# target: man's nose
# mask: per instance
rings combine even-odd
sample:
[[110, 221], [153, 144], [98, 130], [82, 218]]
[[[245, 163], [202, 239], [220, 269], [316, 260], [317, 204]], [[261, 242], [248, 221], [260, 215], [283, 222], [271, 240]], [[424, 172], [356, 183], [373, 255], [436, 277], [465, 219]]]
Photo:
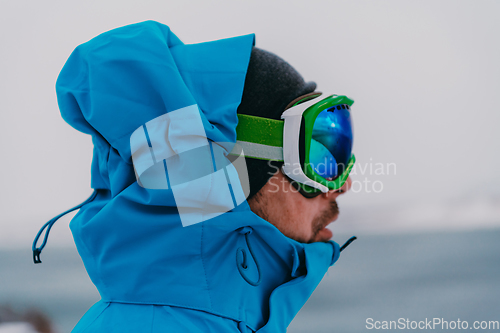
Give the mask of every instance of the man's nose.
[[342, 194], [346, 192], [351, 188], [352, 184], [352, 180], [349, 176], [341, 188], [337, 190], [332, 190], [322, 194], [326, 195], [325, 196], [325, 198], [329, 196], [329, 194], [338, 194], [338, 195]]
[[349, 176], [343, 185], [338, 191], [341, 194], [346, 192], [349, 191], [352, 185], [352, 180], [350, 176]]

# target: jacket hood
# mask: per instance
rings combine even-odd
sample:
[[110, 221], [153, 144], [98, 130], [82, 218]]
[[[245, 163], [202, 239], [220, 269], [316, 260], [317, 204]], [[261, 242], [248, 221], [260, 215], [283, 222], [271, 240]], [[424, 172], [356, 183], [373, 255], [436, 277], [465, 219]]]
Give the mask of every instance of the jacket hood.
[[[237, 108], [240, 103], [254, 37], [250, 35], [197, 44], [185, 45], [164, 25], [150, 20], [108, 31], [77, 47], [66, 62], [57, 80], [56, 89], [60, 111], [65, 121], [78, 130], [92, 136], [94, 147], [91, 169], [91, 186], [95, 191], [95, 198], [83, 206], [71, 222], [70, 227], [77, 247], [89, 275], [103, 299], [85, 315], [77, 326], [74, 332], [127, 332], [140, 321], [141, 327], [133, 332], [160, 332], [169, 321], [173, 332], [177, 326], [169, 318], [169, 311], [177, 308], [177, 316], [186, 316], [200, 323], [197, 327], [209, 324], [201, 316], [215, 316], [255, 331], [264, 332], [283, 332], [329, 268], [338, 259], [339, 247], [335, 242], [303, 244], [286, 237], [275, 227], [252, 212], [244, 198], [225, 213], [216, 214], [202, 222], [188, 225], [182, 220], [174, 188], [145, 188], [138, 180], [142, 173], [136, 165], [133, 132], [144, 130], [147, 135], [152, 120], [188, 107], [197, 114], [209, 141], [232, 143], [236, 142]], [[201, 186], [205, 200], [223, 191], [211, 174], [207, 186]], [[154, 147], [154, 140], [148, 138], [149, 147]], [[158, 306], [169, 310], [153, 312]]]

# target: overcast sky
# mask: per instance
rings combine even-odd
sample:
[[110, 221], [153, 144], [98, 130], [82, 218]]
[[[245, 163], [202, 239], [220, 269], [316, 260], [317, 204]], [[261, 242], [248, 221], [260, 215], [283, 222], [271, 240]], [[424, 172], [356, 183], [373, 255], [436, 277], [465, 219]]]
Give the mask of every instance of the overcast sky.
[[[62, 120], [58, 110], [54, 86], [59, 72], [74, 48], [101, 33], [117, 27], [150, 19], [166, 24], [185, 43], [195, 43], [252, 33], [256, 33], [256, 46], [275, 53], [289, 62], [308, 80], [316, 81], [321, 92], [348, 95], [354, 99], [353, 114], [357, 168], [353, 178], [357, 187], [338, 201], [347, 216], [359, 212], [398, 211], [399, 224], [439, 223], [451, 227], [447, 213], [435, 213], [436, 209], [456, 211], [457, 205], [463, 208], [473, 202], [477, 213], [465, 207], [466, 224], [482, 213], [490, 223], [500, 225], [500, 212], [494, 208], [500, 204], [500, 144], [498, 95], [500, 90], [500, 2], [496, 1], [269, 1], [77, 1], [3, 1], [0, 5], [1, 50], [0, 55], [0, 136], [2, 184], [0, 218], [0, 241], [7, 243], [19, 236], [20, 229], [31, 238], [45, 221], [84, 200], [90, 193], [91, 138], [73, 129]], [[67, 219], [63, 220], [61, 229], [67, 232]]]

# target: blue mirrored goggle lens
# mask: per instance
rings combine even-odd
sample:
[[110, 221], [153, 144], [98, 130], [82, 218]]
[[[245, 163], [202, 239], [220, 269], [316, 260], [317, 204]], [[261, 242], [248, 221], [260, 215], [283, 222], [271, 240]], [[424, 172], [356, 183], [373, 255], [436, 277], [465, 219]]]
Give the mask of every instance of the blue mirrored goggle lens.
[[317, 174], [328, 180], [332, 180], [341, 175], [346, 168], [351, 155], [353, 140], [353, 136], [350, 112], [350, 107], [344, 104], [331, 107], [320, 112], [315, 121], [313, 128], [309, 157], [309, 162]]

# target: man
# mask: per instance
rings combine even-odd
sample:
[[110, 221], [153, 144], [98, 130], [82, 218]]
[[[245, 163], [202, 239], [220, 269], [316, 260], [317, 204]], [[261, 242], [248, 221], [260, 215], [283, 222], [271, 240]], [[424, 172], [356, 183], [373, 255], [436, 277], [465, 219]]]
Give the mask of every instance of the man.
[[[338, 207], [335, 200], [341, 193], [345, 193], [350, 187], [351, 181], [349, 177], [342, 188], [311, 197], [301, 195], [294, 182], [281, 171], [282, 162], [268, 161], [246, 157], [250, 181], [250, 194], [248, 202], [253, 212], [274, 225], [286, 236], [301, 242], [309, 243], [319, 241], [327, 242], [332, 236], [332, 232], [325, 227], [338, 217]], [[314, 94], [316, 86], [314, 82], [305, 82], [301, 75], [289, 64], [274, 54], [257, 48], [253, 48], [247, 72], [241, 104], [238, 108], [238, 113], [267, 118], [280, 119], [282, 112], [292, 106], [294, 100], [299, 100], [303, 97]]]
[[[108, 31], [77, 47], [60, 73], [56, 85], [59, 106], [63, 118], [73, 127], [92, 136], [94, 151], [91, 171], [93, 196], [73, 209], [81, 208], [70, 224], [75, 242], [89, 275], [102, 297], [82, 318], [72, 332], [283, 332], [332, 264], [339, 258], [340, 248], [336, 242], [326, 242], [332, 235], [325, 226], [337, 216], [335, 198], [349, 187], [348, 173], [354, 161], [350, 153], [352, 134], [339, 155], [327, 141], [345, 139], [328, 134], [325, 141], [315, 134], [305, 146], [307, 163], [294, 166], [289, 157], [297, 156], [304, 143], [288, 144], [297, 138], [285, 136], [293, 122], [277, 120], [283, 112], [301, 112], [312, 121], [305, 124], [305, 133], [309, 133], [326, 121], [328, 128], [350, 134], [350, 120], [346, 105], [353, 102], [345, 97], [319, 97], [314, 83], [306, 84], [295, 70], [278, 57], [253, 47], [255, 36], [249, 35], [206, 43], [185, 45], [165, 26], [152, 20]], [[249, 193], [236, 177], [234, 165], [222, 162], [236, 141], [242, 145], [248, 169]], [[329, 169], [322, 170], [315, 159], [331, 156], [325, 162]], [[36, 263], [45, 242], [37, 249], [36, 240], [33, 248]], [[332, 156], [347, 156], [349, 160], [332, 164]], [[283, 187], [289, 178], [296, 191], [288, 191]], [[337, 123], [328, 121], [328, 117], [340, 117]], [[49, 229], [59, 216], [45, 224]], [[247, 203], [243, 193], [250, 195]]]

